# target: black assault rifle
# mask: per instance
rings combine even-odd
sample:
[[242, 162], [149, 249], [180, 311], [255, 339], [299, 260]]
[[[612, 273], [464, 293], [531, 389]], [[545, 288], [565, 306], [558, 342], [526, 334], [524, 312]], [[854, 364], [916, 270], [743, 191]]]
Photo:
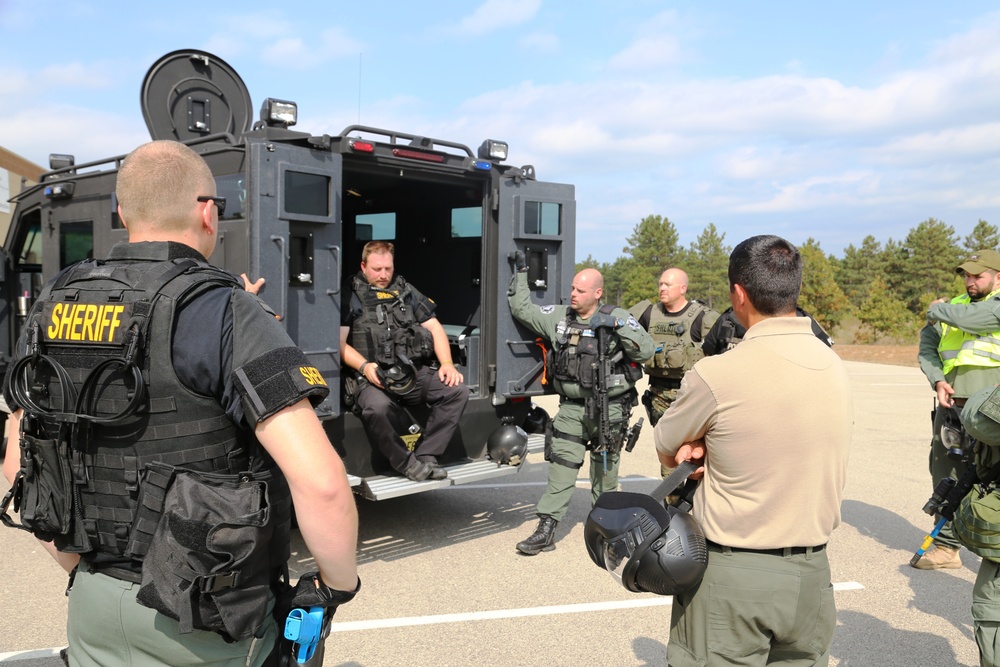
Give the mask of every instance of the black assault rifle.
[[[615, 320], [611, 316], [600, 312], [594, 316], [591, 325], [597, 335], [598, 349], [597, 371], [593, 397], [585, 399], [585, 409], [588, 416], [598, 421], [598, 436], [597, 445], [591, 451], [605, 455], [605, 469], [607, 451], [616, 452], [623, 442], [615, 437], [615, 427], [627, 422], [628, 414], [623, 408], [622, 418], [613, 421], [610, 416], [610, 404], [609, 393], [612, 388], [628, 385], [624, 374], [616, 374], [614, 370], [624, 357], [624, 352], [620, 350], [612, 356], [609, 352], [613, 324]], [[642, 418], [624, 434], [624, 450], [631, 452], [636, 443], [644, 421]]]

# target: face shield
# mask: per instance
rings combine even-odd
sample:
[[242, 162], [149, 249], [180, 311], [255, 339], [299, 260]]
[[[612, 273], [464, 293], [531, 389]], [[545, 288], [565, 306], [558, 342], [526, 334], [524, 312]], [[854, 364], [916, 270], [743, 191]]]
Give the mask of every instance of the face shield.
[[610, 573], [622, 586], [633, 592], [650, 592], [661, 595], [671, 595], [686, 591], [700, 582], [707, 565], [707, 550], [703, 533], [692, 517], [674, 508], [666, 508], [649, 495], [623, 492], [611, 492], [601, 495], [585, 523], [584, 540], [592, 561]]

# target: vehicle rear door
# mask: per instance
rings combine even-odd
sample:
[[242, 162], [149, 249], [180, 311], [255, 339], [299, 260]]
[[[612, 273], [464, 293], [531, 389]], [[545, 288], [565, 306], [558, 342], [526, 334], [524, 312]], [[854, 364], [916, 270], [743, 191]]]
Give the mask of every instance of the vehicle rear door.
[[260, 296], [272, 307], [293, 340], [307, 355], [329, 387], [330, 395], [316, 410], [321, 419], [340, 415], [340, 352], [339, 337], [342, 269], [341, 264], [342, 223], [341, 210], [342, 156], [327, 151], [255, 139], [250, 145], [250, 168], [248, 174], [248, 216], [252, 231], [249, 240], [251, 277], [265, 277], [266, 282]]
[[575, 190], [573, 185], [539, 182], [525, 176], [524, 170], [513, 170], [517, 176], [506, 175], [500, 178], [497, 194], [497, 277], [495, 299], [496, 365], [491, 374], [495, 375], [494, 403], [501, 403], [511, 397], [551, 393], [551, 384], [543, 384], [543, 366], [548, 358], [537, 335], [513, 319], [507, 301], [507, 292], [513, 273], [513, 253], [517, 250], [524, 252], [528, 266], [528, 278], [534, 303], [565, 308], [568, 304], [570, 288], [575, 268]]

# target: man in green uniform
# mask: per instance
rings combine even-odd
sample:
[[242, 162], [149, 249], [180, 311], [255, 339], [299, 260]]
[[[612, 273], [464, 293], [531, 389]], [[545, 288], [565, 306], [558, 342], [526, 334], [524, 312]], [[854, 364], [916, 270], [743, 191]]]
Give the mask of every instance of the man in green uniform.
[[641, 363], [653, 355], [654, 341], [625, 309], [598, 304], [603, 293], [603, 277], [596, 269], [584, 269], [573, 278], [570, 308], [563, 308], [552, 305], [538, 306], [531, 302], [523, 256], [519, 251], [515, 263], [517, 270], [509, 292], [509, 304], [514, 317], [550, 343], [553, 348], [553, 385], [561, 398], [559, 410], [552, 425], [551, 451], [547, 451], [548, 469], [548, 486], [536, 509], [540, 520], [534, 533], [516, 546], [519, 552], [530, 555], [553, 549], [554, 529], [566, 513], [575, 485], [578, 471], [582, 466], [587, 450], [599, 442], [600, 415], [586, 409], [588, 400], [595, 396], [600, 328], [611, 329], [607, 354], [611, 359], [620, 351], [624, 353], [613, 374], [623, 376], [624, 381], [608, 389], [610, 422], [615, 425], [613, 440], [603, 452], [591, 452], [590, 473], [593, 503], [603, 492], [616, 490], [618, 482], [619, 452], [631, 407], [637, 404], [633, 383], [641, 376], [641, 370], [633, 362]]
[[[1000, 321], [992, 306], [969, 308], [970, 303], [995, 301], [998, 295], [997, 273], [1000, 269], [1000, 253], [994, 250], [980, 250], [970, 256], [955, 272], [964, 275], [967, 293], [956, 297], [950, 303], [934, 302], [927, 312], [928, 323], [920, 332], [919, 365], [936, 393], [936, 404], [933, 414], [933, 431], [929, 459], [933, 488], [946, 476], [960, 477], [966, 466], [965, 462], [949, 457], [947, 446], [941, 441], [941, 430], [949, 421], [958, 422], [955, 408], [961, 409], [969, 397], [981, 388], [1000, 382]], [[935, 541], [935, 547], [924, 554], [913, 567], [922, 569], [960, 568], [962, 564], [959, 552], [960, 545], [949, 522], [940, 532]]]
[[661, 275], [658, 288], [659, 300], [655, 305], [647, 299], [636, 304], [628, 310], [650, 334], [656, 344], [655, 355], [644, 365], [649, 378], [649, 388], [643, 398], [651, 424], [654, 426], [676, 397], [677, 390], [684, 373], [703, 357], [702, 342], [719, 317], [718, 313], [699, 301], [687, 299], [688, 279], [687, 274], [679, 268], [669, 268]]
[[[663, 272], [659, 281], [659, 302], [653, 305], [649, 300], [643, 300], [628, 310], [650, 334], [656, 345], [654, 356], [646, 363], [645, 369], [649, 379], [649, 386], [641, 401], [646, 407], [651, 426], [655, 426], [662, 415], [676, 398], [684, 373], [703, 357], [702, 343], [719, 317], [718, 313], [699, 301], [687, 299], [688, 275], [680, 268], [670, 268]], [[666, 476], [671, 470], [661, 465], [661, 475]]]

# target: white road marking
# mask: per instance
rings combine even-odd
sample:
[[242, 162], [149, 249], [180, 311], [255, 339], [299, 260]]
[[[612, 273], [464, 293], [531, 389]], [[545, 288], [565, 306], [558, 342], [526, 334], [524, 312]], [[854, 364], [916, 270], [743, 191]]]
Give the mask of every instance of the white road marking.
[[[615, 601], [552, 606], [424, 616], [335, 623], [331, 624], [330, 632], [346, 632], [440, 624], [552, 615], [572, 613], [581, 613], [664, 606], [673, 603], [671, 596]], [[864, 586], [856, 582], [846, 582], [833, 584], [834, 591], [853, 590], [862, 590]]]

